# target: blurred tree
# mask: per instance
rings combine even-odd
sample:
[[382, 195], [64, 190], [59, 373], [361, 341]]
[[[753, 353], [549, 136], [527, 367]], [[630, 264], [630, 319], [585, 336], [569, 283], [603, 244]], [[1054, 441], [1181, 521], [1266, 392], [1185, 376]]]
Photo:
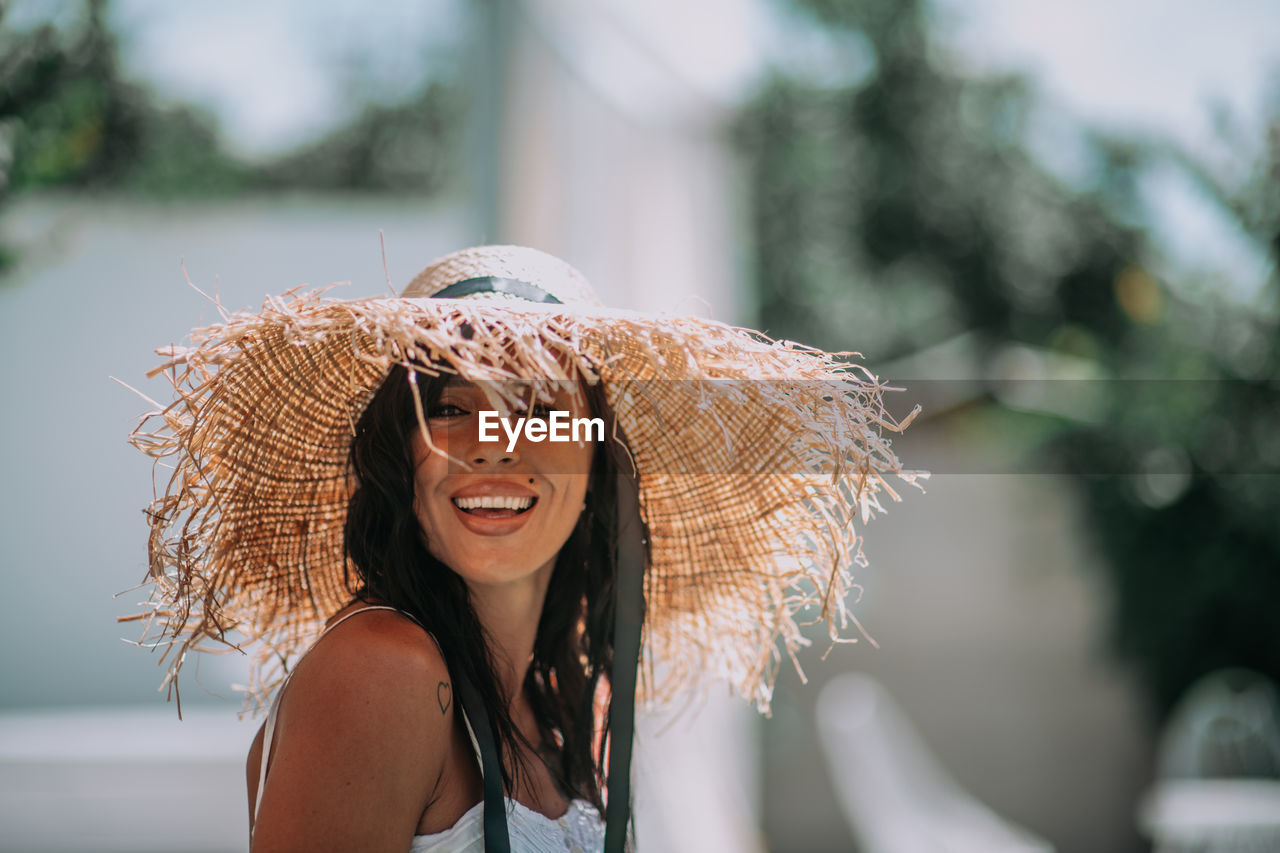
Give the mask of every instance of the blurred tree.
[[[1161, 257], [1143, 230], [1142, 177], [1173, 159], [1161, 148], [1095, 135], [1085, 137], [1094, 177], [1084, 186], [1068, 187], [1040, 167], [1025, 146], [1035, 95], [1019, 77], [963, 77], [939, 61], [924, 0], [793, 0], [792, 9], [819, 22], [837, 44], [864, 45], [875, 54], [871, 73], [846, 85], [821, 85], [783, 74], [773, 76], [743, 114], [738, 135], [751, 164], [754, 197], [755, 273], [759, 318], [771, 334], [834, 349], [861, 348], [881, 361], [912, 353], [965, 332], [977, 338], [984, 368], [1013, 344], [1085, 361], [1102, 377], [1099, 422], [1045, 415], [1037, 426], [1044, 450], [1079, 477], [1092, 532], [1103, 551], [1116, 595], [1114, 630], [1120, 648], [1137, 666], [1160, 715], [1198, 675], [1223, 665], [1249, 666], [1280, 679], [1280, 626], [1273, 613], [1280, 590], [1280, 418], [1273, 378], [1280, 367], [1273, 262], [1267, 310], [1241, 308], [1207, 288], [1169, 287], [1152, 272]], [[1268, 160], [1239, 187], [1224, 187], [1197, 173], [1221, 205], [1275, 261], [1280, 233], [1280, 155], [1273, 139]], [[1135, 377], [1168, 377], [1173, 382], [1137, 382]]]
[[[48, 22], [30, 31], [13, 31], [4, 20], [5, 7], [0, 4], [0, 207], [15, 193], [61, 188], [81, 190], [123, 189], [150, 195], [205, 194], [243, 187], [248, 171], [221, 150], [213, 120], [188, 107], [160, 108], [147, 90], [123, 79], [116, 41], [106, 24], [106, 0], [87, 0], [81, 21], [67, 32]], [[11, 250], [0, 246], [0, 272], [16, 260]]]
[[[876, 71], [860, 86], [826, 89], [779, 75], [766, 86], [743, 119], [741, 136], [755, 167], [759, 311], [776, 331], [803, 325], [807, 341], [839, 349], [854, 337], [880, 360], [915, 351], [964, 330], [977, 331], [991, 346], [1010, 339], [1043, 341], [1068, 323], [1089, 330], [1090, 344], [1115, 346], [1126, 321], [1112, 294], [1115, 276], [1145, 251], [1140, 232], [1110, 217], [1102, 193], [1076, 195], [1042, 172], [1021, 146], [1032, 97], [1020, 78], [962, 79], [935, 65], [921, 1], [806, 2], [827, 24], [862, 34], [875, 52]], [[1133, 170], [1132, 151], [1096, 151], [1117, 176]]]
[[[54, 189], [125, 192], [151, 197], [196, 196], [283, 189], [437, 193], [449, 187], [458, 169], [461, 98], [456, 87], [434, 81], [401, 104], [364, 106], [353, 120], [322, 139], [261, 165], [244, 163], [225, 151], [214, 118], [188, 105], [161, 106], [152, 91], [125, 78], [120, 62], [118, 42], [107, 23], [107, 0], [85, 0], [80, 22], [65, 30], [50, 23], [19, 32], [6, 25], [4, 5], [0, 4], [0, 206], [14, 193]], [[12, 254], [0, 246], [0, 271], [13, 262]]]
[[0, 17], [0, 118], [9, 157], [4, 165], [3, 185], [7, 192], [62, 187], [86, 189], [125, 188], [154, 193], [201, 193], [238, 186], [244, 170], [220, 150], [213, 121], [188, 107], [159, 108], [148, 90], [124, 80], [115, 39], [106, 24], [106, 0], [87, 0], [82, 21], [69, 34], [47, 23], [30, 32], [13, 32]]
[[434, 81], [409, 101], [393, 105], [369, 104], [351, 121], [317, 141], [261, 167], [255, 175], [255, 184], [264, 188], [305, 187], [310, 189], [428, 194], [441, 192], [451, 187], [458, 170], [461, 123], [457, 118], [466, 109], [460, 91], [454, 86]]
[[1175, 301], [1152, 280], [1120, 278], [1115, 293], [1131, 317], [1123, 363], [1115, 365], [1117, 375], [1167, 375], [1166, 383], [1116, 383], [1107, 420], [1096, 427], [1076, 429], [1053, 446], [1072, 464], [1098, 470], [1098, 458], [1120, 460], [1108, 470], [1131, 470], [1135, 476], [1097, 476], [1081, 480], [1091, 525], [1110, 562], [1117, 591], [1116, 631], [1121, 649], [1140, 664], [1161, 711], [1167, 711], [1193, 680], [1214, 669], [1237, 666], [1252, 668], [1280, 681], [1280, 625], [1275, 616], [1275, 602], [1280, 601], [1280, 377], [1280, 278], [1280, 113], [1276, 114], [1258, 164], [1242, 179], [1227, 183], [1214, 179], [1204, 165], [1177, 151], [1163, 154], [1199, 181], [1207, 197], [1269, 259], [1268, 285], [1253, 305], [1238, 305], [1216, 287], [1184, 288], [1196, 297]]

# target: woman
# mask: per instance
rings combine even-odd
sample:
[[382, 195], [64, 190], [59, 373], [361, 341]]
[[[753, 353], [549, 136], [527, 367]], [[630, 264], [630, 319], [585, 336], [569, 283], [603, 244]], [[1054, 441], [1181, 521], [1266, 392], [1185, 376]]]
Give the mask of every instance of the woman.
[[[628, 818], [632, 704], [644, 620], [643, 699], [662, 699], [712, 672], [766, 709], [779, 655], [805, 645], [794, 616], [813, 605], [827, 618], [833, 641], [847, 624], [848, 563], [862, 559], [854, 522], [876, 510], [889, 472], [910, 480], [879, 433], [900, 427], [883, 411], [878, 382], [856, 375], [837, 357], [706, 320], [651, 317], [601, 308], [582, 276], [557, 258], [517, 247], [481, 247], [448, 255], [423, 271], [398, 299], [338, 301], [295, 295], [194, 334], [196, 347], [168, 353], [177, 401], [161, 412], [162, 428], [134, 433], [136, 445], [177, 462], [168, 490], [150, 509], [155, 616], [162, 638], [180, 647], [169, 672], [173, 678], [189, 650], [234, 628], [262, 644], [261, 662], [289, 663], [314, 642], [280, 689], [248, 762], [254, 849], [400, 850], [510, 849], [622, 849]], [[544, 441], [555, 413], [602, 420], [598, 440]], [[484, 419], [505, 417], [524, 429], [483, 442]], [[649, 664], [664, 660], [662, 680]]]
[[[479, 414], [495, 405], [478, 385], [444, 375], [420, 385], [433, 452], [419, 429], [407, 369], [396, 367], [358, 422], [350, 456], [357, 485], [346, 515], [346, 545], [359, 578], [357, 598], [330, 620], [331, 629], [299, 665], [280, 704], [269, 777], [262, 768], [262, 731], [251, 749], [248, 768], [254, 849], [270, 849], [403, 850], [410, 834], [415, 850], [456, 849], [462, 838], [474, 840], [480, 821], [481, 777], [458, 705], [450, 670], [464, 671], [484, 699], [502, 747], [504, 784], [515, 804], [509, 827], [518, 849], [534, 849], [543, 836], [599, 849], [602, 772], [592, 754], [594, 688], [606, 677], [613, 644], [605, 628], [612, 609], [582, 602], [610, 603], [613, 561], [606, 530], [584, 509], [591, 480], [602, 495], [613, 471], [607, 457], [588, 442], [480, 441]], [[553, 410], [585, 417], [585, 396], [561, 390], [546, 403], [529, 400], [528, 416], [545, 418]], [[375, 773], [343, 772], [364, 766]]]

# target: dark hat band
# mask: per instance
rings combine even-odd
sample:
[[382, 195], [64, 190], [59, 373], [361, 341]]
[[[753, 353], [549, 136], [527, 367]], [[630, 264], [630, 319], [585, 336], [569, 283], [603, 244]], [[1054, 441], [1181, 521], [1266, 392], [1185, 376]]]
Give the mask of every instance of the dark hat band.
[[539, 287], [530, 283], [518, 280], [491, 276], [483, 276], [466, 279], [449, 285], [432, 295], [432, 298], [459, 298], [474, 294], [485, 293], [505, 293], [531, 302], [561, 304], [561, 300]]

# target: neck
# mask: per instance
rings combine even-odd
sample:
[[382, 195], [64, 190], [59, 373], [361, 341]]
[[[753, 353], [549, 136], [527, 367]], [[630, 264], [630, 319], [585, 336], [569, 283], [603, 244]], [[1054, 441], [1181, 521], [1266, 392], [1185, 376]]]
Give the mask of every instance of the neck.
[[516, 582], [496, 585], [470, 584], [471, 601], [491, 644], [496, 677], [504, 694], [514, 706], [522, 700], [522, 687], [529, 667], [538, 626], [554, 561], [541, 570]]

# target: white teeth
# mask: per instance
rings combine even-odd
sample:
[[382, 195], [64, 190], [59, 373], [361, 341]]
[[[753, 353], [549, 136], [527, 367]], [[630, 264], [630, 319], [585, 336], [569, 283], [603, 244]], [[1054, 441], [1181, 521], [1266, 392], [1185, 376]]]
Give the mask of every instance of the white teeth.
[[454, 498], [452, 502], [462, 510], [485, 509], [505, 509], [521, 511], [530, 508], [535, 500], [531, 497], [499, 496], [483, 496], [479, 497]]

